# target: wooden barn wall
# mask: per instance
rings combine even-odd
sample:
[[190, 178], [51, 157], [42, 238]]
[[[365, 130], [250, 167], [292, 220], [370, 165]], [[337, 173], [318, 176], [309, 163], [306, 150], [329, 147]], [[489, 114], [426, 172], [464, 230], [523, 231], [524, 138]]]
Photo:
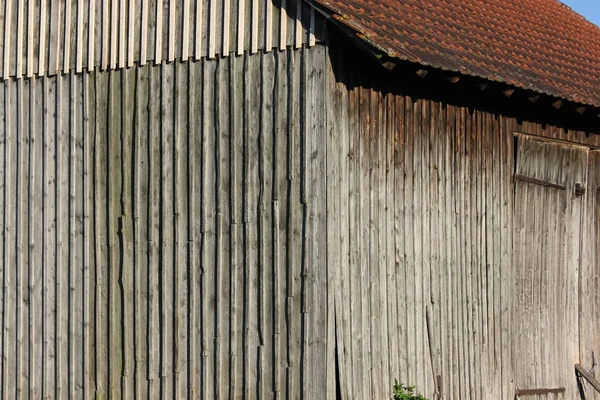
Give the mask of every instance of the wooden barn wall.
[[[600, 320], [598, 273], [598, 168], [597, 137], [589, 137], [584, 133], [516, 119], [461, 105], [446, 104], [413, 94], [407, 95], [403, 87], [364, 68], [341, 50], [333, 50], [327, 102], [327, 155], [328, 259], [336, 325], [336, 348], [342, 398], [389, 398], [394, 379], [416, 387], [430, 399], [513, 399], [517, 389], [565, 389], [565, 393], [535, 396], [539, 399], [578, 399], [573, 364], [580, 363], [591, 370], [600, 353], [597, 330]], [[513, 180], [515, 172], [541, 180], [535, 184]], [[588, 187], [585, 197], [576, 197], [574, 191], [576, 182]], [[542, 140], [549, 148], [525, 146]], [[514, 162], [517, 152], [521, 160], [518, 171]], [[555, 190], [546, 180], [560, 182]]]
[[239, 55], [245, 52], [255, 53], [260, 50], [284, 49], [288, 47], [298, 48], [305, 44], [313, 45], [323, 29], [323, 18], [302, 1], [288, 0], [66, 0], [56, 1], [40, 0], [0, 0], [0, 67], [3, 79], [50, 75], [63, 73], [122, 68], [154, 62], [195, 59], [205, 57], [226, 56], [232, 53]]
[[1, 296], [2, 351], [1, 398], [108, 398], [317, 398], [332, 398], [335, 389], [332, 315], [327, 302], [326, 213], [324, 109], [325, 48], [316, 48], [195, 62], [162, 64], [122, 70], [3, 82], [0, 100], [0, 207], [2, 211]]

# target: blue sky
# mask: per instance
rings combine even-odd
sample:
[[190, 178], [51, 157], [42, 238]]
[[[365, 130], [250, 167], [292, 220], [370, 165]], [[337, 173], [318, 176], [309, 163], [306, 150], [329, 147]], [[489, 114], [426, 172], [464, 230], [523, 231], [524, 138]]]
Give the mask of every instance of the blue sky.
[[600, 0], [560, 0], [567, 5], [590, 21], [600, 26]]

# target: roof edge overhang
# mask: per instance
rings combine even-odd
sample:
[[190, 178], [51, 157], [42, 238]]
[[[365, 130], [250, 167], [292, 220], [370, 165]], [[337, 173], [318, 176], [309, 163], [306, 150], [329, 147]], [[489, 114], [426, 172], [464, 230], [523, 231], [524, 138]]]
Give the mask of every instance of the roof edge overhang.
[[421, 60], [417, 62], [382, 45], [368, 35], [365, 28], [345, 14], [343, 10], [338, 9], [327, 1], [303, 0], [321, 14], [341, 31], [345, 33], [356, 45], [370, 54], [384, 67], [389, 70], [393, 70], [398, 63], [409, 63], [419, 66], [418, 70], [426, 71], [431, 70], [437, 70], [460, 76], [477, 78], [492, 85], [504, 88], [503, 92], [512, 94], [516, 90], [524, 92], [526, 96], [532, 99], [532, 103], [537, 103], [537, 97], [545, 97], [554, 108], [569, 108], [581, 115], [586, 114], [591, 115], [600, 120], [600, 103], [596, 104], [575, 98], [562, 97], [543, 89], [532, 86], [527, 87], [516, 82], [507, 82], [497, 78], [470, 74], [466, 71], [446, 67], [440, 64], [438, 65], [425, 62]]

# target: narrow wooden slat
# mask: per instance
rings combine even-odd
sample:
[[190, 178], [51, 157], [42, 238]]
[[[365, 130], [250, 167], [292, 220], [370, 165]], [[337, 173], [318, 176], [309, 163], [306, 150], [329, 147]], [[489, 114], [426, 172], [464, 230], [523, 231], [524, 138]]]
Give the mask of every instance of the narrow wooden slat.
[[176, 30], [179, 29], [179, 25], [176, 20], [177, 14], [177, 0], [169, 0], [169, 11], [168, 44], [168, 52], [167, 61], [172, 62], [175, 60], [176, 48]]
[[279, 46], [279, 50], [284, 51], [287, 45], [287, 35], [288, 31], [287, 27], [288, 19], [287, 7], [286, 0], [281, 0], [280, 9], [280, 19], [279, 23], [280, 27]]
[[252, 55], [258, 51], [259, 41], [259, 0], [250, 0], [252, 5], [251, 26], [250, 35], [251, 39], [250, 52]]
[[15, 0], [6, 0], [4, 4], [5, 5], [4, 16], [4, 37], [3, 44], [4, 42], [3, 71], [3, 77], [5, 80], [9, 78], [11, 73], [10, 68], [10, 62], [12, 58], [11, 49], [11, 38], [12, 28], [11, 24], [12, 20], [12, 13], [13, 9], [12, 2]]
[[141, 66], [145, 65], [148, 60], [148, 38], [149, 34], [148, 29], [148, 22], [149, 4], [150, 0], [141, 0], [142, 4], [141, 18], [140, 24], [141, 28], [141, 35], [140, 39], [141, 41], [139, 62]]
[[194, 49], [194, 59], [198, 60], [202, 57], [203, 45], [204, 19], [203, 17], [204, 1], [196, 0], [195, 23]]
[[46, 40], [47, 34], [47, 8], [48, 0], [41, 0], [40, 5], [39, 33], [38, 46], [38, 57], [37, 76], [44, 76], [48, 70], [46, 63], [47, 44]]
[[154, 19], [155, 24], [154, 51], [154, 65], [160, 65], [163, 57], [163, 47], [162, 49], [164, 39], [163, 34], [163, 0], [156, 0], [155, 21]]
[[265, 38], [264, 47], [265, 51], [271, 51], [273, 47], [273, 5], [271, 1], [267, 0], [265, 3], [265, 11], [264, 26]]
[[236, 54], [239, 56], [243, 54], [245, 49], [246, 43], [246, 31], [250, 25], [247, 24], [246, 9], [246, 0], [237, 0], [238, 5], [237, 10], [237, 37]]
[[208, 51], [207, 56], [211, 59], [215, 57], [216, 53], [216, 46], [217, 26], [220, 24], [217, 20], [217, 0], [208, 0], [209, 4], [209, 12], [207, 25], [208, 29]]
[[183, 62], [189, 59], [190, 53], [190, 31], [191, 29], [190, 24], [193, 20], [192, 18], [190, 0], [183, 0], [183, 9], [182, 13], [183, 17], [182, 30], [182, 34], [181, 47], [182, 45], [181, 58]]
[[35, 8], [35, 4], [32, 0], [27, 2], [28, 7], [27, 10], [27, 34], [26, 38], [27, 58], [26, 71], [25, 76], [29, 78], [33, 76], [34, 72], [34, 41], [34, 36], [35, 28], [34, 24]]
[[230, 41], [232, 25], [231, 10], [231, 5], [230, 0], [223, 0], [222, 25], [222, 49], [221, 54], [225, 56], [229, 55], [230, 49]]

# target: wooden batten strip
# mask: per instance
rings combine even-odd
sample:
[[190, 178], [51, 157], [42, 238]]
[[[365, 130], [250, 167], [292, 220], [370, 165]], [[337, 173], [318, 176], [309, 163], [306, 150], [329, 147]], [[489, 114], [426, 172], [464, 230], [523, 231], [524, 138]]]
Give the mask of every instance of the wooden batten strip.
[[237, 16], [238, 14], [237, 25], [237, 47], [236, 54], [239, 56], [243, 54], [245, 49], [245, 32], [248, 25], [246, 23], [246, 0], [238, 0], [238, 9]]
[[223, 10], [222, 19], [223, 17], [222, 26], [222, 50], [221, 54], [225, 56], [229, 54], [230, 50], [230, 30], [232, 29], [231, 24], [231, 20], [230, 16], [231, 12], [231, 7], [230, 0], [223, 0]]
[[[183, 0], [183, 9], [182, 16], [183, 14], [182, 32], [181, 55], [181, 60], [184, 61], [188, 60], [189, 56], [189, 51], [190, 47], [189, 43], [190, 31], [190, 23], [192, 20], [192, 16], [190, 12], [190, 0]], [[201, 2], [199, 2], [197, 7], [201, 7]]]
[[265, 23], [264, 27], [265, 35], [265, 39], [264, 48], [267, 52], [272, 50], [273, 46], [273, 5], [271, 0], [265, 0]]
[[176, 51], [176, 44], [175, 42], [176, 38], [176, 30], [179, 29], [179, 25], [176, 20], [177, 14], [177, 0], [169, 0], [169, 16], [168, 39], [168, 52], [167, 61], [172, 63], [175, 59]]
[[24, 5], [25, 0], [18, 0], [17, 19], [17, 26], [16, 49], [16, 63], [15, 76], [19, 79], [23, 74], [23, 45], [24, 25], [25, 21], [24, 19], [25, 3]]
[[295, 32], [294, 45], [297, 50], [302, 46], [303, 42], [303, 37], [302, 14], [302, 8], [303, 2], [297, 2], [296, 10], [295, 27]]
[[119, 37], [120, 30], [119, 27], [119, 0], [113, 0], [109, 2], [112, 6], [110, 13], [110, 27], [108, 32], [110, 39], [108, 51], [109, 53], [109, 68], [113, 70], [117, 68], [118, 59]]
[[287, 42], [287, 35], [288, 31], [287, 26], [288, 18], [287, 11], [286, 0], [281, 0], [280, 15], [280, 27], [279, 46], [279, 50], [284, 51], [288, 43]]
[[71, 44], [70, 46], [71, 39], [71, 35], [72, 15], [72, 0], [66, 0], [65, 13], [64, 20], [61, 20], [62, 28], [61, 28], [64, 32], [63, 50], [62, 69], [63, 73], [66, 74], [69, 72], [70, 66]]
[[209, 2], [208, 38], [208, 52], [207, 56], [211, 59], [215, 57], [216, 53], [216, 37], [217, 31], [216, 33], [217, 17], [217, 0], [208, 0]]
[[135, 33], [137, 29], [136, 19], [136, 11], [138, 6], [137, 4], [137, 0], [129, 0], [129, 6], [128, 29], [127, 54], [127, 66], [131, 67], [135, 64], [136, 58], [134, 53], [135, 45]]
[[309, 32], [309, 36], [308, 43], [309, 47], [313, 47], [316, 43], [315, 30], [316, 17], [315, 10], [314, 8], [311, 8], [310, 15], [310, 20], [309, 27], [310, 25]]
[[162, 54], [163, 32], [163, 28], [162, 24], [163, 16], [163, 8], [162, 6], [163, 0], [157, 0], [156, 5], [156, 15], [155, 36], [155, 40], [154, 64], [159, 65], [162, 60]]
[[27, 59], [26, 76], [29, 78], [33, 76], [34, 72], [34, 30], [35, 32], [34, 24], [35, 6], [35, 2], [31, 0], [28, 1], [27, 22]]
[[203, 1], [196, 0], [195, 26], [194, 45], [194, 59], [198, 60], [202, 57], [203, 31], [204, 22], [203, 19]]
[[95, 68], [95, 56], [96, 24], [96, 0], [89, 0], [88, 17], [88, 39], [87, 66], [87, 71], [93, 71]]
[[11, 28], [12, 16], [12, 0], [5, 0], [4, 20], [5, 24], [4, 29], [4, 42], [3, 73], [3, 77], [6, 81], [10, 76], [10, 62], [12, 58], [10, 53], [11, 49], [11, 34], [12, 26]]
[[[126, 64], [126, 46], [127, 16], [126, 6], [127, 0], [119, 0], [118, 26], [118, 58], [118, 68], [124, 68]], [[116, 50], [114, 47], [113, 50], [116, 54]]]
[[47, 29], [46, 22], [47, 16], [47, 4], [48, 0], [41, 0], [40, 5], [39, 33], [39, 38], [38, 61], [37, 72], [38, 76], [44, 76], [47, 70], [46, 63], [45, 65], [46, 57], [46, 37]]
[[147, 63], [148, 43], [148, 26], [149, 0], [141, 0], [142, 4], [141, 19], [141, 34], [140, 41], [141, 39], [140, 48], [140, 53], [139, 64], [143, 66]]
[[83, 18], [84, 0], [77, 0], [77, 31], [76, 54], [76, 61], [75, 70], [78, 74], [82, 71], [83, 67], [84, 43], [83, 33], [84, 27]]
[[252, 6], [251, 29], [251, 38], [250, 53], [253, 54], [258, 51], [258, 41], [259, 33], [258, 35], [259, 13], [259, 0], [252, 0]]
[[101, 63], [100, 67], [104, 70], [109, 68], [109, 62], [110, 26], [110, 14], [109, 5], [108, 1], [102, 1], [102, 52]]

